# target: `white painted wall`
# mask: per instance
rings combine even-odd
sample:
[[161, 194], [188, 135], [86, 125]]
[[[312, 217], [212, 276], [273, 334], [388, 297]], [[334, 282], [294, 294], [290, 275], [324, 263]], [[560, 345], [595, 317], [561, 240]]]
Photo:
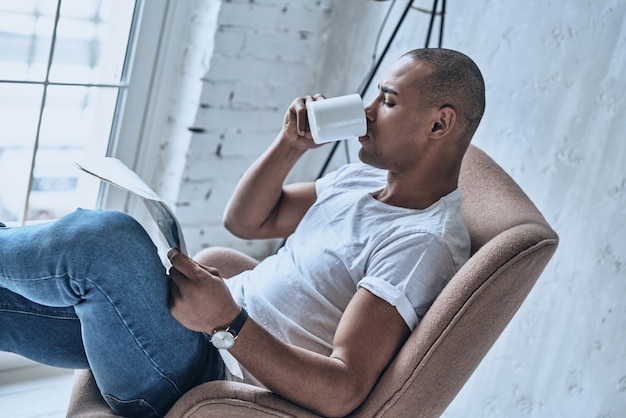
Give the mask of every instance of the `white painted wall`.
[[[559, 250], [516, 317], [446, 413], [446, 417], [621, 417], [626, 415], [626, 268], [626, 126], [624, 94], [626, 90], [626, 2], [621, 0], [496, 2], [491, 0], [461, 1], [448, 1], [443, 47], [458, 49], [473, 57], [483, 70], [487, 87], [487, 113], [474, 141], [499, 162], [519, 183], [562, 237]], [[277, 243], [247, 243], [233, 238], [220, 227], [221, 212], [242, 171], [268, 145], [279, 128], [284, 111], [292, 98], [303, 93], [322, 91], [330, 95], [355, 91], [369, 62], [378, 26], [389, 3], [357, 0], [320, 1], [234, 0], [222, 3], [217, 18], [214, 53], [207, 59], [196, 108], [187, 114], [194, 126], [206, 129], [204, 133], [189, 135], [183, 123], [164, 136], [161, 147], [177, 146], [176, 137], [186, 131], [185, 169], [169, 180], [179, 178], [178, 207], [192, 252], [208, 245], [231, 245], [258, 257], [271, 253]], [[390, 59], [409, 49], [423, 46], [427, 20], [419, 11], [412, 10], [390, 53]], [[297, 169], [293, 179], [314, 178], [325, 150], [309, 156]], [[186, 46], [203, 49], [203, 39], [191, 38]], [[157, 181], [168, 161], [162, 156], [154, 177]], [[433, 2], [415, 1], [416, 6], [429, 8]]]

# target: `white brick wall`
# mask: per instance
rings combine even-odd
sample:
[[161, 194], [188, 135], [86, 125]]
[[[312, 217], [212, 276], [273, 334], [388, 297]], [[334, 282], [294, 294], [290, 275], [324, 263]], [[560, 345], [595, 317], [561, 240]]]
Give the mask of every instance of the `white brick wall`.
[[274, 251], [276, 242], [245, 242], [232, 237], [222, 227], [221, 219], [226, 203], [242, 173], [268, 146], [280, 128], [285, 110], [293, 98], [309, 91], [316, 68], [316, 51], [325, 41], [321, 35], [329, 19], [329, 2], [310, 1], [297, 3], [270, 1], [229, 1], [221, 4], [215, 35], [215, 45], [208, 69], [202, 79], [202, 89], [193, 126], [196, 132], [191, 136], [176, 206], [191, 252], [213, 245], [225, 245], [232, 246], [258, 257], [263, 257]]

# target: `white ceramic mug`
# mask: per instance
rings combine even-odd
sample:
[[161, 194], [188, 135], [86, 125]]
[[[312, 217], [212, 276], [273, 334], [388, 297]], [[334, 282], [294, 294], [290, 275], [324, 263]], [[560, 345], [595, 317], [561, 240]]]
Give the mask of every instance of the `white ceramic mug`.
[[356, 139], [367, 134], [367, 125], [364, 107], [362, 99], [359, 94], [351, 94], [307, 103], [307, 115], [309, 124], [314, 142], [319, 144], [336, 141], [350, 139]]

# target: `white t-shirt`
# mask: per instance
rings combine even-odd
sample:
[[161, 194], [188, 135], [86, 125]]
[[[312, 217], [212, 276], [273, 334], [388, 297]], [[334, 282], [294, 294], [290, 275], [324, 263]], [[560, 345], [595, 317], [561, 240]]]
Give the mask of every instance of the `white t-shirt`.
[[[424, 210], [405, 209], [381, 203], [371, 196], [385, 187], [387, 172], [361, 163], [346, 165], [316, 182], [317, 200], [305, 215], [296, 230], [277, 253], [264, 260], [253, 270], [244, 272], [226, 281], [235, 301], [246, 308], [250, 316], [282, 341], [326, 355], [331, 352], [334, 334], [344, 310], [358, 288], [363, 287], [395, 307], [412, 331], [441, 290], [469, 256], [470, 242], [460, 209], [462, 197], [458, 189]], [[258, 383], [246, 376], [246, 381]]]

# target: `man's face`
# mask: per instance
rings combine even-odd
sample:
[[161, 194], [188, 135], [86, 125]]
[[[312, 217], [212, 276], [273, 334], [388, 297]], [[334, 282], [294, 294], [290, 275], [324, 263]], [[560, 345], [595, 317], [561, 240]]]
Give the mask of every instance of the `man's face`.
[[363, 146], [359, 152], [359, 158], [364, 162], [373, 166], [394, 171], [403, 171], [413, 166], [417, 163], [424, 138], [430, 128], [425, 120], [429, 111], [420, 106], [421, 89], [423, 84], [422, 79], [428, 70], [424, 63], [404, 57], [394, 63], [382, 78], [378, 87], [378, 94], [366, 108], [368, 127], [367, 135], [358, 139]]

